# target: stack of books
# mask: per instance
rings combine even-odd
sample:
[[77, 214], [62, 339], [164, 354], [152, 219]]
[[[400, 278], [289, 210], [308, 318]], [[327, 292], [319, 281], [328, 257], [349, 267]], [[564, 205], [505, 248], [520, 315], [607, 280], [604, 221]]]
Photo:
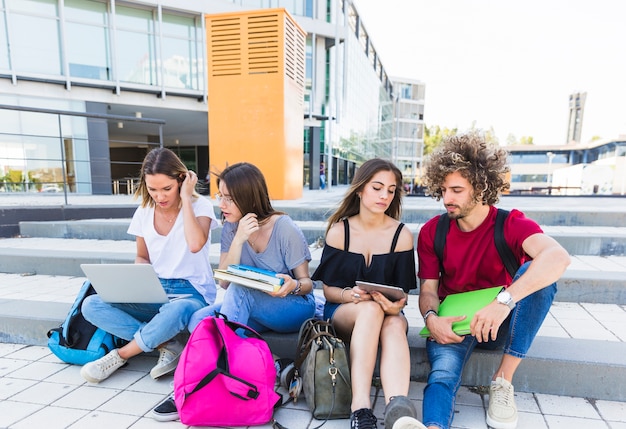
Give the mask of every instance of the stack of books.
[[237, 264], [239, 265], [229, 265], [226, 270], [222, 270], [218, 269], [214, 270], [214, 277], [219, 280], [231, 282], [244, 286], [269, 292], [273, 292], [278, 291], [284, 282], [284, 279], [277, 277], [275, 272], [261, 268], [245, 265]]

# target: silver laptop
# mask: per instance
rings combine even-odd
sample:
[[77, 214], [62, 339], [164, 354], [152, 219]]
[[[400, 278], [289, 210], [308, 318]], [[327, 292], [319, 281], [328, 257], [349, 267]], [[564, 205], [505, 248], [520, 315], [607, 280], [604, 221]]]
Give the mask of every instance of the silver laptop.
[[168, 302], [170, 299], [163, 288], [156, 273], [150, 264], [80, 264], [81, 268], [103, 301], [109, 303], [153, 303], [160, 304]]

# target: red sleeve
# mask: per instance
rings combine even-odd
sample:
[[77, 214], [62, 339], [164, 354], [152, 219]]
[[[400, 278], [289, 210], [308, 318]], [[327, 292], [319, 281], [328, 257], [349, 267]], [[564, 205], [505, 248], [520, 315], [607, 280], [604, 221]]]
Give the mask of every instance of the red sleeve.
[[532, 235], [543, 232], [540, 226], [533, 220], [526, 217], [523, 212], [513, 209], [507, 218], [504, 227], [504, 232], [505, 240], [516, 256], [520, 260], [522, 264], [531, 258], [523, 251], [523, 244], [526, 239]]

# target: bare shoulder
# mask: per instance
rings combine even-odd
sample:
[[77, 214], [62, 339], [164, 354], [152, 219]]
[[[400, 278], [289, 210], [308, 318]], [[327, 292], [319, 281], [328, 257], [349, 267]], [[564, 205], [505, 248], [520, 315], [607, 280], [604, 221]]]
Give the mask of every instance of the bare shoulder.
[[397, 245], [396, 249], [399, 251], [403, 251], [410, 250], [414, 248], [414, 238], [413, 234], [407, 225], [404, 225], [399, 236]]
[[327, 233], [325, 240], [326, 243], [331, 246], [338, 249], [343, 249], [343, 246], [345, 235], [344, 227], [343, 222], [338, 222], [331, 226]]

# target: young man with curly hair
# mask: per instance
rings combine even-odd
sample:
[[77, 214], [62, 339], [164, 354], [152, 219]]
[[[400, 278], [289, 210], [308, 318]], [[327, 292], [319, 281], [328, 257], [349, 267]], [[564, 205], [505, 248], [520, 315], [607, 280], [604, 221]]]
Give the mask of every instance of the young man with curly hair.
[[[501, 259], [494, 243], [494, 233], [497, 210], [495, 206], [502, 192], [510, 188], [506, 178], [508, 171], [506, 151], [498, 146], [487, 143], [479, 133], [449, 136], [431, 156], [426, 167], [425, 182], [430, 195], [444, 203], [450, 223], [441, 262], [434, 249], [435, 233], [439, 216], [428, 221], [420, 231], [418, 240], [419, 276], [421, 283], [419, 307], [431, 335], [426, 346], [431, 368], [424, 392], [423, 421], [428, 428], [449, 429], [453, 420], [456, 394], [460, 385], [463, 369], [475, 347], [493, 349], [504, 348], [501, 361], [491, 380], [487, 425], [497, 429], [515, 429], [518, 421], [512, 382], [516, 370], [522, 361], [548, 312], [556, 292], [556, 283], [571, 261], [568, 253], [552, 238], [544, 234], [538, 224], [517, 210], [511, 210], [504, 223], [504, 238], [521, 266], [512, 279]], [[447, 295], [501, 285], [505, 287], [495, 300], [477, 312], [471, 321], [469, 335], [459, 336], [452, 329], [452, 324], [465, 318], [461, 315], [454, 317], [438, 317], [439, 304]]]

